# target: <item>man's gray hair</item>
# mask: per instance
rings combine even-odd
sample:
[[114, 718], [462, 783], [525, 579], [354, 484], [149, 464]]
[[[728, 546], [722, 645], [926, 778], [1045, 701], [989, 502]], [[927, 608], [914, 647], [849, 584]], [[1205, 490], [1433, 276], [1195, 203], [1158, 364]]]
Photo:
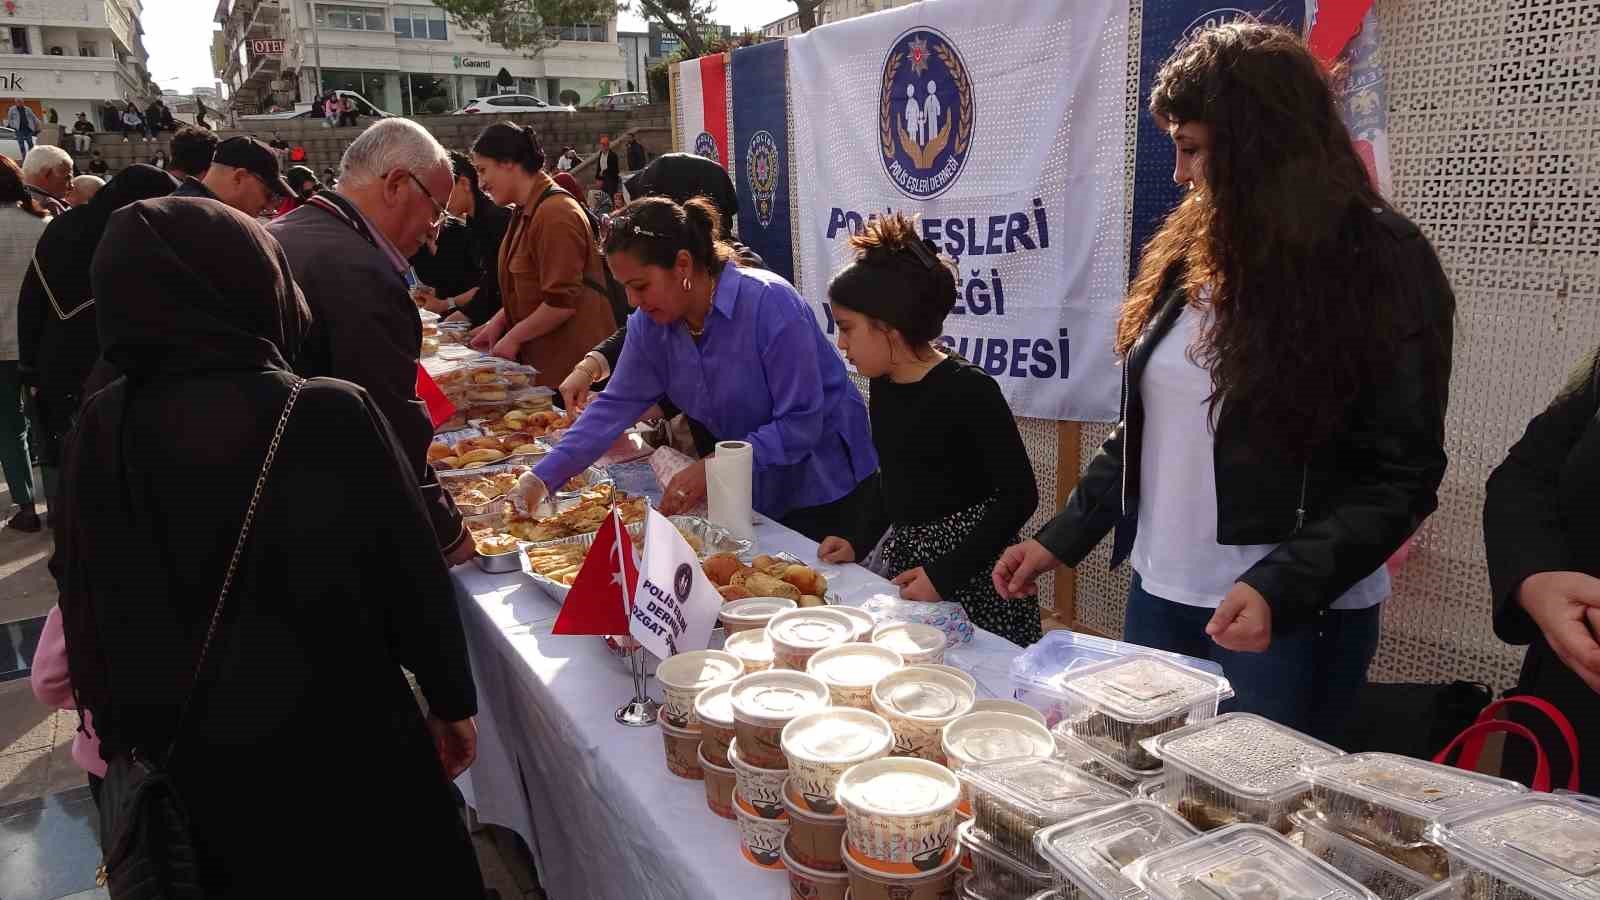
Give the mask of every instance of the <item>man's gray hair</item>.
[[65, 165], [70, 172], [72, 165], [72, 157], [67, 151], [57, 146], [40, 144], [35, 146], [27, 153], [22, 169], [24, 181], [36, 181], [47, 172]]
[[341, 186], [356, 187], [381, 179], [390, 171], [401, 169], [421, 174], [436, 166], [450, 166], [447, 150], [424, 128], [412, 120], [403, 118], [387, 118], [372, 124], [347, 147], [341, 161], [339, 180]]

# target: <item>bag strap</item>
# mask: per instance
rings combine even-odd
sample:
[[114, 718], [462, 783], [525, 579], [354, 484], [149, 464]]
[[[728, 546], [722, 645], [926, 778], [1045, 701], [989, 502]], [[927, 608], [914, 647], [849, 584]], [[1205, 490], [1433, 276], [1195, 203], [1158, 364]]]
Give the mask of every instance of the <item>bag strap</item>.
[[[1495, 713], [1508, 706], [1516, 705], [1529, 707], [1543, 714], [1558, 730], [1565, 741], [1571, 765], [1567, 786], [1569, 790], [1578, 791], [1580, 782], [1579, 773], [1579, 743], [1575, 730], [1566, 716], [1555, 706], [1542, 698], [1526, 695], [1520, 695], [1505, 698], [1491, 703], [1482, 710], [1475, 721], [1480, 722], [1494, 721]], [[1475, 770], [1484, 745], [1483, 735], [1463, 743], [1459, 764], [1462, 768]]]
[[64, 321], [69, 319], [88, 307], [94, 305], [95, 301], [92, 296], [69, 311], [64, 311], [49, 285], [41, 266], [36, 253], [31, 258], [31, 264], [58, 318]]
[[1550, 791], [1550, 777], [1548, 760], [1543, 748], [1532, 731], [1520, 724], [1507, 720], [1490, 720], [1477, 722], [1464, 730], [1433, 758], [1433, 763], [1449, 765], [1448, 760], [1452, 753], [1467, 741], [1482, 741], [1482, 736], [1492, 733], [1504, 733], [1520, 735], [1532, 743], [1535, 753], [1535, 770], [1530, 787], [1535, 791], [1546, 792]]
[[170, 767], [175, 749], [201, 677], [210, 646], [218, 628], [223, 610], [244, 548], [251, 530], [259, 502], [271, 471], [281, 440], [300, 392], [307, 382], [298, 378], [290, 391], [269, 443], [263, 464], [253, 489], [234, 548], [231, 555], [196, 666], [194, 676], [180, 711], [178, 721], [164, 758], [164, 765]]
[[[587, 209], [582, 202], [569, 191], [559, 185], [552, 184], [544, 190], [528, 210], [527, 214], [530, 228], [534, 215], [545, 200], [557, 194], [565, 195], [577, 202], [581, 210], [585, 212], [587, 220]], [[584, 285], [609, 301], [611, 294], [609, 289], [592, 278], [586, 272], [581, 280]], [[591, 222], [591, 231], [596, 227]]]

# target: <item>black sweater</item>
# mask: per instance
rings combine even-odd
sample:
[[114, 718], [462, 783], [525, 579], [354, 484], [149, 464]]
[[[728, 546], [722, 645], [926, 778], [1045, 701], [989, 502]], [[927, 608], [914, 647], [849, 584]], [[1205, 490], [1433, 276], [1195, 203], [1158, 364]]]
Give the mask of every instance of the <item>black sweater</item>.
[[1035, 476], [1011, 411], [995, 380], [967, 361], [952, 355], [914, 383], [898, 384], [885, 377], [872, 378], [869, 406], [873, 437], [882, 468], [879, 489], [854, 535], [848, 537], [859, 558], [870, 552], [890, 525], [927, 523], [994, 498], [983, 522], [960, 547], [923, 568], [941, 596], [949, 597], [974, 576], [987, 569], [1036, 509], [1038, 498]]

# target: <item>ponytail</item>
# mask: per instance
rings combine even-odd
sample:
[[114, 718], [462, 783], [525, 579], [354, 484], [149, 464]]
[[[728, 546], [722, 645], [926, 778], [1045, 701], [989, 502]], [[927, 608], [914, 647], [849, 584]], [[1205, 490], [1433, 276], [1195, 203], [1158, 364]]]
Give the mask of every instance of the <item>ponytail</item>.
[[646, 264], [668, 269], [674, 265], [680, 251], [688, 252], [696, 264], [712, 275], [719, 274], [735, 255], [723, 239], [720, 213], [715, 205], [705, 197], [693, 197], [681, 205], [665, 197], [656, 196], [638, 199], [612, 218], [610, 231], [604, 248], [607, 255], [625, 252], [632, 254]]
[[537, 132], [531, 127], [522, 127], [510, 122], [503, 121], [492, 124], [483, 130], [473, 144], [471, 153], [498, 162], [515, 163], [531, 174], [542, 170], [545, 163], [545, 154]]

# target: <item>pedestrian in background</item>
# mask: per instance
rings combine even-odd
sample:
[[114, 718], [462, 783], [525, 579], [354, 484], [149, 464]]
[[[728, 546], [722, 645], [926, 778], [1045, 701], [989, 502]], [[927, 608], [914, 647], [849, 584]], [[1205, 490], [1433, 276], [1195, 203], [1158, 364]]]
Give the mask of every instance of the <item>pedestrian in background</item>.
[[131, 202], [170, 194], [178, 184], [169, 174], [141, 163], [124, 168], [84, 206], [72, 208], [49, 223], [32, 254], [36, 264], [29, 266], [21, 287], [17, 323], [21, 377], [35, 392], [32, 413], [33, 434], [48, 504], [54, 508], [59, 496], [60, 469], [65, 437], [73, 426], [92, 368], [101, 355], [96, 305], [89, 279], [90, 265], [112, 212]]
[[123, 131], [123, 142], [128, 143], [133, 134], [138, 133], [144, 142], [148, 142], [148, 135], [145, 129], [144, 119], [134, 104], [130, 100], [121, 116]]
[[80, 154], [87, 153], [91, 150], [94, 128], [84, 112], [78, 112], [72, 128], [72, 135], [75, 151]]
[[43, 129], [36, 112], [26, 106], [21, 98], [16, 98], [6, 115], [5, 124], [14, 131], [19, 148], [19, 154], [24, 160], [30, 150], [35, 146], [37, 134]]
[[204, 179], [211, 164], [219, 142], [217, 136], [211, 131], [194, 126], [185, 126], [177, 131], [171, 140], [171, 160], [166, 170], [181, 181], [187, 178]]
[[24, 385], [20, 373], [17, 318], [20, 289], [38, 241], [50, 220], [45, 210], [23, 184], [21, 170], [8, 158], [0, 156], [0, 467], [4, 473], [12, 502], [18, 506], [18, 512], [5, 523], [7, 527], [24, 532], [38, 532], [42, 526], [35, 507], [33, 470], [28, 444], [28, 424], [24, 402]]

